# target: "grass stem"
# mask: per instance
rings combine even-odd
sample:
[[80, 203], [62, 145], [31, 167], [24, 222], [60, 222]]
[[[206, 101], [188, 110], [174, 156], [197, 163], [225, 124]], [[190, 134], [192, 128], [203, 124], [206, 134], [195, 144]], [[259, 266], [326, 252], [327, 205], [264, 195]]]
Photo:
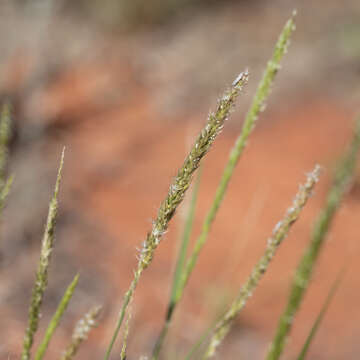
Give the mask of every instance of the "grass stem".
[[283, 219], [277, 223], [273, 230], [272, 236], [268, 240], [265, 252], [253, 269], [250, 275], [240, 290], [238, 295], [231, 305], [226, 313], [222, 317], [217, 324], [214, 330], [204, 356], [203, 359], [207, 359], [213, 356], [217, 348], [221, 343], [229, 331], [234, 320], [242, 310], [268, 268], [270, 263], [283, 240], [288, 234], [291, 227], [299, 217], [302, 210], [310, 196], [312, 195], [313, 189], [318, 180], [320, 168], [318, 164], [313, 171], [308, 174], [306, 182], [302, 187], [301, 185], [291, 207], [287, 211]]
[[357, 157], [360, 145], [360, 118], [357, 122], [353, 138], [349, 148], [343, 158], [339, 163], [334, 176], [333, 184], [328, 193], [325, 206], [319, 215], [315, 223], [310, 242], [298, 266], [292, 283], [287, 305], [279, 321], [274, 339], [269, 349], [266, 360], [277, 360], [281, 355], [285, 346], [286, 340], [291, 330], [294, 317], [299, 308], [309, 284], [313, 271], [315, 265], [337, 210], [341, 202], [351, 180], [355, 169]]
[[229, 90], [227, 90], [218, 103], [216, 111], [209, 114], [208, 120], [205, 126], [200, 133], [173, 182], [170, 186], [168, 194], [158, 210], [157, 218], [153, 221], [153, 225], [144, 242], [141, 249], [137, 267], [135, 271], [134, 276], [129, 288], [124, 297], [123, 302], [112, 338], [106, 352], [104, 359], [108, 360], [124, 319], [126, 311], [136, 288], [142, 273], [149, 265], [153, 259], [154, 253], [168, 227], [170, 221], [173, 217], [176, 210], [184, 198], [185, 194], [191, 183], [193, 174], [199, 166], [203, 158], [209, 150], [215, 139], [221, 131], [229, 115], [242, 88], [248, 82], [248, 73], [243, 71], [236, 79]]
[[68, 304], [72, 297], [79, 280], [79, 275], [77, 274], [71, 283], [66, 290], [60, 302], [54, 315], [51, 320], [45, 333], [44, 338], [39, 347], [35, 355], [34, 360], [42, 360], [54, 333], [59, 324], [62, 317], [68, 305]]

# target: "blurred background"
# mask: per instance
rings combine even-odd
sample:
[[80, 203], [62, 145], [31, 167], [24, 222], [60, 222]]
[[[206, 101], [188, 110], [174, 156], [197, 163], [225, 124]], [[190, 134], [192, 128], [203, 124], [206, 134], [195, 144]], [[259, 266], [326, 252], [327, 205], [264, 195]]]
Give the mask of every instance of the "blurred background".
[[[131, 281], [136, 262], [136, 249], [144, 239], [172, 178], [218, 97], [240, 72], [249, 67], [250, 81], [225, 129], [206, 158], [193, 235], [198, 234], [206, 210], [211, 202], [229, 151], [240, 130], [245, 113], [282, 26], [295, 8], [298, 12], [297, 29], [268, 103], [234, 176], [226, 198], [176, 316], [163, 355], [164, 359], [180, 359], [191, 345], [232, 299], [262, 252], [273, 227], [282, 216], [308, 171], [318, 162], [326, 169], [316, 192], [288, 238], [218, 354], [218, 359], [262, 359], [275, 331], [277, 320], [285, 304], [293, 271], [309, 239], [313, 220], [323, 203], [335, 163], [350, 138], [355, 114], [359, 111], [360, 81], [360, 2], [356, 0], [335, 1], [255, 0], [229, 1], [193, 0], [16, 0], [0, 0], [0, 101], [10, 100], [13, 106], [14, 126], [11, 144], [9, 172], [15, 174], [15, 181], [1, 225], [0, 277], [1, 359], [17, 358], [21, 348], [31, 291], [49, 199], [52, 193], [62, 146], [66, 148], [55, 249], [40, 331], [41, 335], [65, 288], [76, 272], [80, 272], [80, 284], [63, 321], [49, 349], [48, 358], [57, 358], [68, 341], [75, 321], [94, 304], [104, 304], [100, 325], [80, 351], [78, 359], [100, 359], [113, 331], [123, 294]], [[310, 359], [357, 359], [360, 349], [359, 235], [360, 172], [348, 193], [325, 246], [308, 292], [297, 318], [283, 359], [295, 359], [339, 270], [347, 263], [347, 273], [311, 349]], [[185, 204], [179, 211], [136, 291], [129, 340], [129, 360], [149, 353], [165, 316], [177, 243], [184, 220]], [[119, 346], [112, 356], [118, 359]]]

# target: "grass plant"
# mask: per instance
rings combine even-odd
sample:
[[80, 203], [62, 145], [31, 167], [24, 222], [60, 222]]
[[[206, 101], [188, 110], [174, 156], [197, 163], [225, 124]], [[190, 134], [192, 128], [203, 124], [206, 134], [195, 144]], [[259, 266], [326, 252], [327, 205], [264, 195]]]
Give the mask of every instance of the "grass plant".
[[305, 360], [307, 354], [310, 346], [317, 332], [326, 313], [331, 303], [341, 284], [343, 277], [345, 273], [345, 269], [340, 272], [336, 279], [331, 287], [326, 299], [313, 325], [306, 340], [298, 357], [297, 360]]
[[56, 220], [58, 209], [58, 196], [62, 170], [64, 161], [64, 153], [65, 149], [63, 149], [62, 153], [53, 196], [50, 202], [47, 221], [41, 247], [40, 258], [36, 275], [36, 279], [34, 285], [31, 298], [28, 320], [28, 325], [25, 334], [22, 353], [21, 360], [30, 360], [31, 350], [33, 343], [35, 334], [38, 328], [40, 314], [40, 310], [43, 300], [44, 295], [48, 282], [48, 271], [52, 252], [54, 245]]
[[[181, 299], [188, 281], [196, 265], [201, 251], [206, 242], [215, 218], [224, 198], [236, 166], [254, 129], [260, 114], [263, 111], [281, 61], [288, 48], [291, 35], [295, 29], [294, 12], [282, 30], [245, 118], [241, 131], [231, 151], [212, 203], [206, 215], [192, 251], [188, 254], [200, 182], [200, 174], [196, 180], [178, 252], [165, 321], [150, 356], [154, 360], [158, 360], [166, 337], [173, 320], [173, 314]], [[168, 227], [191, 185], [194, 174], [223, 128], [243, 87], [248, 81], [248, 71], [239, 74], [230, 87], [219, 100], [215, 111], [210, 113], [206, 122], [171, 184], [167, 194], [160, 206], [155, 219], [142, 245], [133, 278], [123, 300], [113, 332], [105, 351], [104, 359], [109, 360], [116, 340], [124, 322], [122, 347], [117, 356], [122, 360], [127, 360], [127, 347], [131, 314], [131, 306], [137, 286], [143, 272], [150, 265]], [[276, 360], [280, 358], [292, 327], [294, 317], [302, 302], [310, 281], [318, 258], [335, 215], [354, 175], [360, 144], [360, 119], [358, 119], [350, 147], [340, 162], [335, 172], [333, 183], [328, 193], [326, 203], [316, 220], [309, 244], [297, 268], [291, 287], [287, 305], [279, 321], [275, 336], [266, 357], [267, 360]], [[277, 223], [267, 242], [263, 255], [256, 264], [236, 297], [216, 322], [191, 349], [185, 359], [193, 359], [201, 352], [198, 358], [207, 359], [212, 358], [229, 332], [236, 318], [251, 296], [268, 268], [279, 247], [296, 221], [311, 195], [319, 176], [320, 166], [316, 165], [313, 171], [308, 174], [304, 185], [300, 186], [291, 206], [287, 210], [282, 220]], [[48, 275], [51, 258], [54, 247], [59, 189], [64, 159], [63, 149], [56, 181], [54, 193], [50, 202], [47, 220], [41, 244], [40, 257], [30, 301], [28, 319], [21, 356], [21, 360], [42, 360], [79, 281], [77, 274], [65, 292], [33, 357], [32, 354], [34, 338], [39, 326], [40, 312], [48, 282]], [[8, 157], [8, 149], [11, 132], [11, 106], [5, 103], [0, 116], [0, 212], [3, 207], [12, 182], [12, 176], [6, 177]], [[89, 333], [97, 324], [100, 308], [96, 305], [78, 321], [72, 334], [71, 340], [61, 356], [61, 360], [73, 360], [78, 353], [80, 346], [87, 338]], [[298, 359], [303, 360], [340, 281], [337, 278], [311, 330]]]
[[97, 324], [97, 320], [99, 316], [101, 310], [101, 306], [95, 306], [86, 313], [84, 317], [79, 320], [73, 332], [70, 344], [67, 347], [61, 357], [61, 360], [70, 360], [74, 359], [74, 358], [77, 353], [79, 349], [81, 344], [86, 340], [90, 332]]
[[280, 67], [280, 63], [288, 47], [291, 35], [295, 28], [294, 19], [296, 13], [294, 12], [292, 17], [286, 23], [275, 45], [274, 51], [271, 58], [268, 62], [266, 69], [255, 94], [251, 105], [246, 117], [240, 133], [230, 153], [229, 158], [224, 170], [213, 201], [211, 206], [204, 220], [201, 232], [196, 241], [193, 250], [188, 259], [181, 273], [176, 276], [176, 293], [171, 296], [164, 324], [155, 346], [152, 357], [155, 360], [158, 358], [162, 344], [168, 331], [171, 321], [173, 313], [183, 294], [187, 283], [192, 272], [196, 264], [201, 251], [206, 242], [217, 213], [225, 196], [228, 186], [237, 164], [246, 146], [247, 141], [253, 130], [260, 113], [265, 109], [265, 103], [276, 75]]
[[34, 359], [37, 360], [42, 360], [49, 344], [55, 331], [58, 326], [63, 315], [72, 297], [79, 280], [79, 275], [77, 274], [71, 283], [66, 290], [58, 306], [56, 311], [51, 320], [45, 333], [44, 338], [37, 350]]
[[334, 175], [333, 184], [328, 193], [325, 205], [315, 222], [311, 240], [298, 266], [292, 283], [287, 305], [279, 321], [275, 336], [267, 355], [267, 360], [278, 360], [284, 348], [293, 323], [294, 317], [300, 306], [311, 279], [312, 274], [321, 250], [323, 246], [338, 208], [351, 181], [352, 181], [358, 155], [360, 144], [360, 118], [356, 123], [353, 139], [346, 153], [343, 158], [339, 163]]
[[235, 103], [236, 98], [238, 97], [243, 87], [248, 82], [248, 73], [246, 71], [239, 74], [233, 83], [230, 89], [226, 91], [219, 101], [216, 111], [209, 114], [208, 120], [205, 126], [200, 133], [173, 182], [170, 186], [169, 191], [165, 199], [160, 206], [157, 217], [153, 222], [152, 230], [148, 234], [143, 244], [141, 249], [137, 268], [129, 288], [124, 297], [123, 303], [116, 326], [115, 330], [109, 345], [104, 359], [108, 360], [124, 319], [125, 315], [127, 309], [142, 273], [147, 268], [151, 262], [155, 251], [168, 227], [169, 222], [173, 217], [176, 210], [184, 198], [186, 192], [190, 186], [193, 174], [199, 166], [201, 161], [206, 154], [221, 131]]
[[203, 359], [207, 359], [213, 356], [217, 348], [228, 333], [234, 320], [243, 308], [257, 286], [260, 280], [268, 269], [269, 265], [281, 243], [288, 234], [291, 227], [298, 218], [309, 197], [312, 195], [314, 187], [318, 180], [320, 168], [318, 164], [313, 171], [308, 174], [306, 182], [303, 186], [300, 186], [299, 190], [292, 204], [288, 209], [283, 219], [277, 223], [270, 238], [268, 239], [266, 248], [264, 254], [254, 267], [250, 275], [240, 290], [238, 295], [229, 308], [216, 325]]

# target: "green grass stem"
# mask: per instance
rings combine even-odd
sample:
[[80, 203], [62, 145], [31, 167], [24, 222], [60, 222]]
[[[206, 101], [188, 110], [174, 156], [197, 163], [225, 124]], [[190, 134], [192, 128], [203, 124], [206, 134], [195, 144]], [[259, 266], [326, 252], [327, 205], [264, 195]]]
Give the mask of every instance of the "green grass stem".
[[317, 332], [326, 313], [343, 279], [344, 274], [344, 270], [340, 272], [340, 273], [335, 280], [327, 296], [326, 300], [323, 305], [313, 325], [309, 334], [299, 355], [297, 360], [304, 360], [306, 356], [310, 346]]
[[108, 360], [124, 319], [127, 308], [132, 298], [142, 273], [149, 265], [153, 259], [154, 253], [168, 227], [170, 221], [173, 217], [176, 210], [184, 198], [186, 192], [190, 185], [194, 173], [199, 166], [203, 158], [209, 150], [218, 134], [220, 133], [228, 117], [243, 86], [247, 83], [249, 73], [245, 72], [239, 75], [233, 83], [230, 89], [226, 91], [222, 98], [218, 102], [217, 110], [209, 114], [207, 123], [200, 133], [173, 182], [170, 186], [169, 191], [165, 199], [160, 206], [157, 217], [153, 222], [152, 230], [147, 235], [141, 249], [137, 267], [135, 271], [134, 276], [129, 288], [124, 297], [123, 302], [112, 338], [106, 352], [104, 359]]
[[216, 350], [230, 330], [233, 322], [245, 305], [248, 299], [256, 288], [259, 282], [267, 270], [271, 261], [275, 255], [281, 243], [288, 234], [291, 227], [299, 217], [302, 210], [310, 196], [312, 195], [314, 187], [318, 180], [320, 168], [318, 164], [313, 171], [308, 174], [306, 182], [302, 187], [301, 185], [291, 207], [287, 211], [283, 219], [277, 223], [273, 231], [272, 236], [268, 239], [265, 252], [253, 269], [250, 275], [240, 290], [238, 295], [229, 308], [216, 325], [211, 337], [209, 344], [205, 352], [203, 359], [211, 358], [215, 354]]
[[79, 275], [77, 274], [71, 283], [66, 290], [57, 308], [55, 313], [50, 322], [46, 330], [43, 340], [39, 346], [34, 358], [36, 360], [42, 360], [50, 342], [55, 331], [58, 326], [67, 307], [72, 297], [79, 280]]
[[123, 337], [123, 343], [120, 355], [120, 360], [126, 360], [127, 356], [126, 357], [127, 351], [127, 342], [129, 333], [130, 323], [131, 318], [132, 314], [131, 307], [129, 307], [129, 310], [127, 314], [127, 318], [125, 322], [125, 325]]
[[268, 63], [261, 81], [254, 96], [253, 101], [247, 114], [240, 134], [236, 141], [234, 146], [231, 151], [228, 162], [225, 168], [214, 198], [212, 205], [205, 218], [201, 232], [195, 243], [194, 248], [187, 262], [181, 278], [181, 286], [177, 294], [176, 303], [181, 298], [185, 287], [192, 272], [197, 262], [198, 257], [202, 249], [205, 244], [213, 222], [220, 206], [223, 200], [228, 186], [237, 164], [246, 146], [248, 139], [254, 128], [260, 113], [264, 108], [266, 100], [269, 94], [276, 74], [280, 67], [280, 62], [287, 50], [291, 34], [295, 30], [294, 18], [295, 12], [292, 17], [288, 20], [283, 29], [276, 44], [272, 57]]
[[356, 164], [357, 157], [360, 145], [360, 118], [357, 122], [353, 139], [348, 150], [339, 164], [335, 172], [333, 184], [328, 193], [325, 206], [319, 215], [315, 223], [310, 242], [298, 266], [292, 283], [287, 305], [279, 321], [276, 333], [266, 358], [268, 360], [277, 360], [281, 355], [285, 346], [286, 340], [291, 330], [294, 317], [299, 308], [312, 276], [313, 270], [337, 210], [352, 179]]
[[64, 159], [64, 148], [62, 153], [53, 196], [50, 202], [47, 221], [41, 247], [40, 258], [36, 275], [36, 278], [32, 292], [28, 318], [28, 325], [25, 334], [22, 353], [21, 360], [29, 360], [35, 334], [38, 328], [41, 307], [45, 290], [48, 282], [48, 270], [54, 243], [54, 236], [58, 206], [58, 195]]
[[254, 128], [260, 113], [265, 107], [265, 103], [270, 91], [276, 74], [280, 67], [281, 60], [287, 50], [291, 34], [295, 28], [294, 20], [295, 12], [292, 17], [288, 20], [283, 29], [276, 44], [272, 57], [268, 63], [261, 81], [256, 92], [249, 110], [247, 114], [240, 134], [230, 154], [228, 162], [225, 168], [214, 198], [212, 205], [205, 218], [201, 232], [195, 243], [194, 248], [190, 256], [177, 281], [176, 291], [170, 303], [171, 307], [168, 312], [165, 324], [157, 341], [154, 349], [152, 359], [157, 360], [162, 343], [168, 331], [173, 313], [177, 305], [181, 298], [189, 278], [197, 262], [200, 252], [205, 244], [218, 210], [223, 200], [229, 183], [234, 172], [236, 166], [246, 146], [247, 141]]
[[198, 194], [200, 183], [201, 171], [199, 171], [192, 194], [190, 205], [186, 217], [177, 260], [175, 268], [171, 292], [170, 295], [170, 300], [167, 308], [165, 321], [162, 329], [158, 337], [153, 350], [152, 358], [157, 359], [161, 350], [164, 341], [169, 329], [171, 323], [173, 311], [177, 303], [177, 299], [179, 298], [180, 284], [181, 275], [183, 271], [186, 259], [186, 256], [192, 230]]

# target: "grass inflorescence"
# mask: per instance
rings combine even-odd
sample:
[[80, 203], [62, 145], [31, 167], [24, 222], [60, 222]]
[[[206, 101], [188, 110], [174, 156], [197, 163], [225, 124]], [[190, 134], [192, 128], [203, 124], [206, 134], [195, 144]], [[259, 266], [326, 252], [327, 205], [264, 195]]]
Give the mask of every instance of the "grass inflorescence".
[[142, 245], [138, 263], [134, 276], [129, 288], [124, 297], [123, 303], [112, 339], [111, 340], [104, 359], [108, 360], [114, 344], [120, 330], [127, 309], [142, 273], [147, 268], [151, 262], [155, 251], [168, 227], [170, 221], [174, 215], [176, 210], [184, 198], [185, 194], [191, 183], [192, 177], [195, 171], [199, 166], [201, 161], [206, 154], [221, 131], [235, 103], [237, 97], [248, 80], [248, 71], [241, 73], [235, 80], [229, 90], [226, 91], [219, 101], [216, 111], [209, 114], [208, 120], [205, 126], [200, 133], [173, 182], [170, 186], [169, 191], [165, 199], [160, 206], [157, 217], [153, 222], [152, 228]]
[[211, 206], [204, 220], [201, 232], [196, 241], [193, 250], [188, 259], [182, 271], [178, 276], [176, 293], [172, 295], [168, 308], [166, 319], [153, 351], [152, 356], [154, 360], [158, 358], [160, 351], [171, 321], [173, 313], [183, 294], [186, 285], [197, 262], [200, 253], [207, 240], [208, 236], [217, 213], [225, 196], [228, 186], [234, 172], [236, 166], [246, 146], [247, 141], [253, 130], [260, 113], [265, 107], [266, 100], [269, 94], [276, 74], [280, 67], [280, 63], [287, 50], [291, 35], [295, 28], [294, 20], [295, 12], [292, 17], [286, 23], [275, 45], [274, 51], [271, 58], [268, 62], [266, 69], [255, 94], [251, 105], [247, 114], [241, 131], [230, 153], [229, 158], [224, 170], [213, 201]]
[[281, 243], [287, 235], [291, 227], [298, 218], [309, 197], [312, 195], [314, 187], [318, 180], [320, 168], [318, 164], [313, 171], [308, 174], [305, 184], [300, 186], [299, 190], [295, 197], [291, 207], [288, 208], [283, 219], [277, 223], [270, 238], [268, 239], [266, 248], [264, 254], [254, 267], [250, 275], [240, 290], [238, 295], [222, 318], [218, 322], [214, 330], [203, 359], [207, 359], [213, 356], [217, 348], [229, 331], [234, 320], [245, 305], [248, 299], [253, 293], [259, 282], [267, 270], [269, 265]]
[[43, 300], [44, 295], [48, 282], [48, 271], [54, 244], [56, 220], [58, 209], [58, 196], [62, 170], [64, 161], [64, 153], [65, 149], [63, 149], [62, 153], [53, 196], [50, 202], [47, 221], [41, 247], [40, 258], [36, 274], [36, 278], [31, 297], [28, 320], [28, 326], [26, 330], [21, 358], [21, 360], [30, 360], [30, 354], [34, 339], [34, 336], [38, 328], [40, 314], [40, 310]]
[[72, 360], [77, 353], [81, 345], [87, 338], [90, 332], [97, 324], [97, 320], [101, 311], [101, 306], [95, 306], [88, 311], [77, 323], [73, 332], [70, 344], [69, 344], [61, 357], [61, 360]]
[[279, 359], [285, 345], [287, 337], [292, 327], [294, 317], [299, 308], [309, 284], [317, 260], [337, 210], [340, 205], [344, 195], [353, 177], [360, 146], [360, 118], [356, 123], [353, 139], [349, 148], [339, 163], [334, 175], [333, 184], [330, 189], [327, 196], [326, 203], [315, 222], [310, 242], [298, 266], [294, 276], [287, 305], [279, 321], [275, 336], [268, 353], [267, 360], [275, 360]]

